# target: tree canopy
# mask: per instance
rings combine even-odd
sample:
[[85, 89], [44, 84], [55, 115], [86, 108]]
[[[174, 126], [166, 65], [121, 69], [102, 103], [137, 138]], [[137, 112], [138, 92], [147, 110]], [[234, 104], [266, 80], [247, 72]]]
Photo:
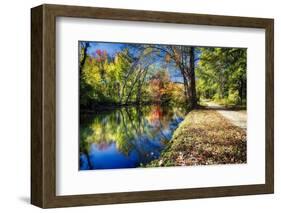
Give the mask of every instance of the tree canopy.
[[200, 48], [200, 61], [199, 61], [196, 69], [197, 81], [197, 90], [200, 97], [224, 101], [224, 103], [237, 104], [241, 104], [246, 102], [246, 91], [247, 85], [246, 78], [247, 80], [246, 71], [246, 49], [238, 48]]
[[164, 104], [183, 104], [190, 108], [196, 107], [200, 99], [213, 99], [217, 101], [223, 101], [230, 104], [241, 104], [246, 102], [246, 49], [240, 48], [211, 48], [174, 45], [138, 44], [125, 44], [94, 42], [79, 42], [80, 104], [81, 109], [91, 109], [99, 105], [119, 106], [133, 104], [150, 104], [155, 103]]

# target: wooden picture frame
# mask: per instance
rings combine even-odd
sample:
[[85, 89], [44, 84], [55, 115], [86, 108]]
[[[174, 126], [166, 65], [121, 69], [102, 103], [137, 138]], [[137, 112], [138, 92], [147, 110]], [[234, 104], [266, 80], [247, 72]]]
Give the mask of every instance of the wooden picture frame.
[[[75, 206], [107, 204], [139, 202], [172, 200], [196, 198], [261, 194], [273, 193], [274, 189], [274, 23], [273, 19], [207, 15], [164, 12], [119, 9], [99, 8], [74, 6], [54, 5], [45, 4], [31, 9], [31, 204], [44, 208]], [[60, 196], [56, 196], [56, 78], [56, 17], [86, 18], [150, 22], [221, 26], [237, 27], [258, 28], [265, 29], [266, 35], [266, 69], [266, 117], [265, 122], [266, 128], [265, 147], [265, 172], [265, 184], [200, 188], [182, 189], [114, 193], [78, 195]]]

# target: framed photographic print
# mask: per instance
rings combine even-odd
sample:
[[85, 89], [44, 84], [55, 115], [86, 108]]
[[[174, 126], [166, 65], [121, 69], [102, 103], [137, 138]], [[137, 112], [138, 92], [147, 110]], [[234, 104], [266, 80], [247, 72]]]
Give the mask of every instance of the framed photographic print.
[[274, 186], [274, 23], [272, 19], [208, 15], [86, 7], [58, 5], [42, 5], [31, 9], [31, 59], [32, 105], [31, 178], [31, 203], [42, 208], [169, 200], [273, 193]]

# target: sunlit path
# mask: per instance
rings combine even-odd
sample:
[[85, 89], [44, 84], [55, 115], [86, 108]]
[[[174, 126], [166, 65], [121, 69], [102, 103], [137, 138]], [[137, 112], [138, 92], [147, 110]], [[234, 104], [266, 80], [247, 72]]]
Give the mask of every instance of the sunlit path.
[[[228, 108], [226, 108], [220, 105], [213, 102], [206, 102], [208, 108], [214, 109], [215, 110], [226, 118], [233, 124], [245, 130], [246, 132], [247, 128], [247, 111], [245, 110], [232, 110]], [[224, 108], [226, 109], [223, 109]]]

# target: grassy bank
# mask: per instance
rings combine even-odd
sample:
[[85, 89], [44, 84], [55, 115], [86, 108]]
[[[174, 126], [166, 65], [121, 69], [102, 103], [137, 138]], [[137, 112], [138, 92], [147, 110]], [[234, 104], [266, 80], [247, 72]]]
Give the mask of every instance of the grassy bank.
[[172, 139], [165, 149], [162, 153], [160, 158], [151, 162], [145, 167], [170, 166], [206, 165], [217, 164], [225, 164], [246, 163], [246, 132], [240, 128], [233, 125], [221, 115], [215, 111], [211, 110], [192, 110], [186, 117], [174, 133]]

